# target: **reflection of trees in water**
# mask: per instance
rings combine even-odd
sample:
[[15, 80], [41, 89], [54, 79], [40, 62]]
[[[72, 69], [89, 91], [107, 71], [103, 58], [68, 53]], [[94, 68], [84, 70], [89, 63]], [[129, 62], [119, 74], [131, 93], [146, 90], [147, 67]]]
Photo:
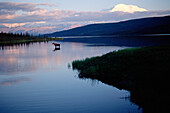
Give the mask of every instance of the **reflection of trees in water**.
[[[4, 44], [0, 44], [0, 50], [10, 49], [8, 48], [12, 47], [16, 47], [14, 48], [21, 47], [29, 47], [30, 44], [37, 43], [41, 43], [43, 42], [21, 42], [23, 43], [18, 43]], [[48, 41], [45, 41], [42, 43], [48, 43]]]
[[23, 73], [34, 72], [38, 71], [38, 70], [43, 68], [44, 72], [46, 69], [47, 71], [52, 70], [56, 70], [62, 61], [64, 61], [65, 58], [60, 54], [59, 54], [56, 56], [53, 51], [53, 47], [51, 43], [45, 42], [32, 42], [34, 43], [29, 43], [11, 44], [1, 45], [0, 48], [0, 67], [1, 65], [0, 71], [0, 75], [14, 75], [19, 73]]
[[25, 43], [12, 44], [0, 44], [0, 50], [9, 49], [9, 47], [17, 47], [15, 48], [23, 46], [24, 47], [30, 47], [28, 46], [32, 43], [30, 42], [27, 42]]

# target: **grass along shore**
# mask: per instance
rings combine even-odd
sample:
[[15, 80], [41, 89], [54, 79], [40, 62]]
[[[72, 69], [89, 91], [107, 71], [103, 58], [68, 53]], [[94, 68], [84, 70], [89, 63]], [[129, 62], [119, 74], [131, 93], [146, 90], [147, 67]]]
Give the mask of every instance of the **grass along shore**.
[[153, 77], [153, 74], [155, 74], [159, 77], [158, 75], [162, 74], [167, 71], [169, 72], [170, 60], [170, 47], [165, 47], [161, 46], [159, 47], [150, 47], [134, 48], [130, 48], [111, 52], [102, 56], [95, 57], [84, 59], [86, 60], [79, 60], [73, 61], [72, 66], [73, 64], [73, 69], [76, 69], [80, 71], [80, 76], [83, 77], [98, 78], [103, 77], [107, 78], [120, 79], [135, 79], [148, 78], [157, 77], [154, 75]]
[[96, 79], [102, 81], [102, 82], [113, 86], [122, 89], [122, 88], [130, 91], [131, 93], [130, 101], [131, 101], [136, 104], [143, 108], [143, 112], [145, 113], [158, 112], [164, 112], [166, 113], [169, 109], [167, 102], [168, 103], [170, 99], [169, 97], [170, 93], [166, 90], [169, 89], [170, 61], [170, 47], [165, 47], [162, 46], [158, 47], [150, 47], [134, 48], [130, 48], [111, 52], [102, 56], [95, 57], [89, 58], [82, 60], [77, 60], [72, 62], [73, 69], [75, 69], [79, 71], [79, 77], [82, 78], [87, 78]]

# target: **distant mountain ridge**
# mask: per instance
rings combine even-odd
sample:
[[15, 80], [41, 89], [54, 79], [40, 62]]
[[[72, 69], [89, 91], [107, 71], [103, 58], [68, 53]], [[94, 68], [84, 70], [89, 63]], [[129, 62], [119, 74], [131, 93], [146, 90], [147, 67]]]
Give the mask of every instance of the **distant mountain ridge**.
[[169, 16], [159, 17], [154, 17], [137, 19], [125, 21], [114, 23], [110, 23], [92, 24], [88, 25], [71, 29], [58, 32], [55, 32], [50, 34], [46, 34], [46, 35], [51, 36], [90, 36], [107, 35], [117, 35], [142, 34], [170, 34], [170, 14]]

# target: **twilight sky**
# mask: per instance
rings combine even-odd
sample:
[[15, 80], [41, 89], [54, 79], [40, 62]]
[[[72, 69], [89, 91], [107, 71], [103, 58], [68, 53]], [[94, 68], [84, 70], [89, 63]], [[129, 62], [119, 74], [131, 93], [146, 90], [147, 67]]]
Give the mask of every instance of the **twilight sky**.
[[170, 15], [170, 0], [0, 0], [0, 31], [9, 32], [26, 32], [33, 33], [34, 35], [54, 32], [72, 28], [84, 25], [95, 23], [102, 23], [115, 22], [138, 18], [158, 16]]

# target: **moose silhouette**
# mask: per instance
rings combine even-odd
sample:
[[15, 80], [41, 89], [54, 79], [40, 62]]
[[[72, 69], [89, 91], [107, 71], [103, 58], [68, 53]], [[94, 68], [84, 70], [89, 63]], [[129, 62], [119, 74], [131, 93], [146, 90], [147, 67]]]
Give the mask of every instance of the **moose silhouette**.
[[56, 47], [54, 48], [60, 48], [60, 44], [55, 43], [51, 43]]

